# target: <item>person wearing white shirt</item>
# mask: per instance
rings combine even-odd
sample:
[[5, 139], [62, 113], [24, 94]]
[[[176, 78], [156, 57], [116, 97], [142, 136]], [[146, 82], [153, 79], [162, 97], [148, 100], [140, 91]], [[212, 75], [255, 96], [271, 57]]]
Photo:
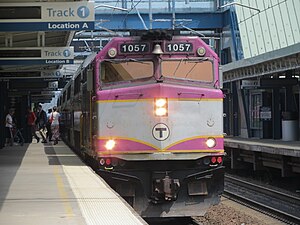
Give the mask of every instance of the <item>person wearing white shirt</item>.
[[59, 125], [60, 115], [57, 111], [57, 107], [55, 106], [54, 105], [52, 112], [50, 116], [51, 128], [52, 138], [54, 141], [54, 145], [58, 144], [58, 139], [60, 134], [59, 133]]
[[12, 146], [13, 144], [13, 135], [12, 131], [13, 127], [13, 117], [12, 117], [14, 113], [14, 110], [12, 109], [10, 109], [8, 115], [7, 113], [5, 121], [6, 137], [6, 145], [8, 145]]

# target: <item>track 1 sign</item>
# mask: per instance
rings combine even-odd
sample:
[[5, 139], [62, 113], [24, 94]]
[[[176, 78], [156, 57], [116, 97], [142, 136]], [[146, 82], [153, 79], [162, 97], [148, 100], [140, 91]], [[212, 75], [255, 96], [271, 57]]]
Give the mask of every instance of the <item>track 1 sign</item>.
[[49, 64], [74, 64], [74, 49], [73, 45], [68, 47], [37, 47], [15, 48], [0, 48], [0, 65], [26, 65]]
[[38, 2], [36, 3], [0, 3], [0, 31], [47, 31], [51, 30], [55, 31], [60, 30], [94, 30], [94, 2]]

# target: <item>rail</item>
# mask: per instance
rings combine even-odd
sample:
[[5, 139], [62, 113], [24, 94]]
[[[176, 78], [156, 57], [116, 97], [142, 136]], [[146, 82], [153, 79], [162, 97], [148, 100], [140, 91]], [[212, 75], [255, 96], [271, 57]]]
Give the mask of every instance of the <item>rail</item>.
[[300, 197], [298, 196], [279, 191], [272, 188], [246, 181], [240, 178], [231, 176], [229, 175], [225, 175], [225, 184], [224, 197], [226, 197], [239, 202], [248, 206], [271, 216], [288, 224], [300, 224]]

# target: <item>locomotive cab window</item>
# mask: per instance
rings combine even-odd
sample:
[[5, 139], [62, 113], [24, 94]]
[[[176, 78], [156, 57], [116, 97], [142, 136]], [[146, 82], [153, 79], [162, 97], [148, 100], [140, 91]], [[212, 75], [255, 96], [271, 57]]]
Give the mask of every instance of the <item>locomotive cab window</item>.
[[153, 62], [151, 61], [141, 61], [133, 60], [129, 61], [105, 61], [100, 64], [100, 78], [103, 83], [108, 83], [125, 81], [129, 81], [150, 77], [152, 77], [154, 72], [153, 67]]
[[206, 60], [207, 61], [199, 60], [191, 60], [182, 59], [178, 60], [166, 60], [161, 63], [161, 72], [162, 76], [172, 78], [179, 78], [197, 81], [208, 82], [213, 82], [214, 78], [213, 68], [213, 64], [212, 61]]

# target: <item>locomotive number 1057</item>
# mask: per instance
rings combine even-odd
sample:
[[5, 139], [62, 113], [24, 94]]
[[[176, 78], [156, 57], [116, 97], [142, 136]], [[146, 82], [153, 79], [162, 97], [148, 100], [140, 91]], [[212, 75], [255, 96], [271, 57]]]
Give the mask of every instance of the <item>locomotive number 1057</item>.
[[136, 53], [149, 52], [149, 44], [147, 43], [133, 43], [127, 44], [127, 43], [125, 44], [121, 44], [120, 47], [120, 52], [123, 53]]
[[167, 52], [191, 52], [193, 51], [193, 47], [192, 43], [166, 43], [165, 47]]

